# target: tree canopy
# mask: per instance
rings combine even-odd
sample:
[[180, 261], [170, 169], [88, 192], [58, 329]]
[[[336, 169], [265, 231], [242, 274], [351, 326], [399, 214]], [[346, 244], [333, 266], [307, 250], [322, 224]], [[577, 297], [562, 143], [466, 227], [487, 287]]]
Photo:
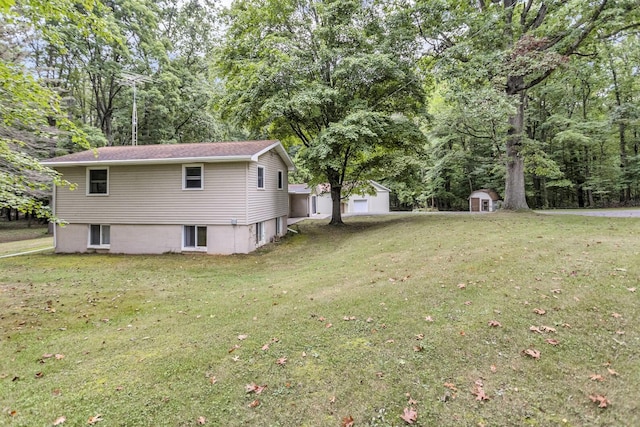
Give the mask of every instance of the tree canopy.
[[330, 184], [333, 202], [332, 223], [341, 224], [340, 204], [346, 184], [355, 184], [371, 177], [373, 172], [382, 168], [390, 156], [422, 139], [412, 117], [419, 111], [423, 96], [415, 65], [415, 42], [405, 37], [406, 22], [399, 18], [400, 11], [383, 14], [383, 3], [352, 1], [248, 1], [236, 1], [228, 14], [229, 28], [218, 61], [226, 87], [227, 96], [222, 100], [228, 118], [247, 123], [253, 131], [275, 135], [294, 146], [299, 145], [297, 159], [317, 180]]

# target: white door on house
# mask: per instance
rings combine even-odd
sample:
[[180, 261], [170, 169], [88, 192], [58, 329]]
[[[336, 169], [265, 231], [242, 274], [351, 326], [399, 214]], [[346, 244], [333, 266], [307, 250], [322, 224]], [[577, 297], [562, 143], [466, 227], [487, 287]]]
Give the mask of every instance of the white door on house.
[[354, 213], [364, 213], [368, 212], [368, 202], [365, 198], [364, 200], [354, 200]]

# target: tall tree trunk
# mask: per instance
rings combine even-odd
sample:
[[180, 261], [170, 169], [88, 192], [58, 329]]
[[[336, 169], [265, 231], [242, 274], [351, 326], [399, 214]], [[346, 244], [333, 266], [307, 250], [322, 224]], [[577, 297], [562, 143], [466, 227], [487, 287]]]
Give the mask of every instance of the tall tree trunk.
[[337, 171], [329, 169], [327, 172], [327, 175], [331, 189], [332, 205], [332, 216], [329, 225], [343, 225], [341, 214], [341, 196], [342, 184], [340, 181], [340, 175]]
[[507, 93], [511, 95], [519, 97], [516, 114], [509, 118], [509, 127], [506, 144], [506, 154], [507, 158], [506, 165], [505, 197], [503, 205], [503, 209], [512, 210], [517, 210], [530, 209], [526, 202], [525, 189], [524, 166], [524, 159], [521, 152], [522, 148], [524, 124], [525, 98], [525, 91], [516, 92], [515, 89], [519, 84], [518, 80], [522, 79], [522, 77], [509, 77], [508, 82]]

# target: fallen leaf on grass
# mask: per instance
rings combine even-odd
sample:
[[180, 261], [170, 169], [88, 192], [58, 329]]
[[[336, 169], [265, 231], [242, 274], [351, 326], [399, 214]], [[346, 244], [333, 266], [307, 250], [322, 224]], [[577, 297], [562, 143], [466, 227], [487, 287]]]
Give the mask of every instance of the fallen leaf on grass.
[[455, 392], [459, 391], [458, 390], [456, 386], [452, 383], [449, 383], [447, 382], [443, 384], [444, 386], [445, 387]]
[[607, 396], [599, 395], [590, 395], [589, 398], [590, 398], [592, 402], [600, 404], [597, 406], [601, 408], [606, 408], [611, 402], [605, 397]]
[[426, 316], [425, 319], [425, 321], [430, 322], [434, 322], [433, 318], [431, 317], [433, 316]]
[[16, 410], [13, 410], [9, 411], [9, 414], [11, 417], [15, 417], [17, 415], [17, 411]]
[[210, 384], [213, 385], [217, 383], [217, 379], [216, 376], [211, 376], [209, 379]]
[[543, 325], [540, 328], [541, 331], [551, 333], [555, 333], [557, 332], [555, 328]]
[[287, 363], [287, 357], [281, 357], [276, 360], [276, 364], [283, 366], [284, 365]]
[[417, 422], [417, 415], [418, 417], [417, 411], [413, 408], [404, 408], [403, 414], [399, 416], [402, 419], [408, 424], [413, 424], [416, 420]]
[[554, 346], [559, 344], [559, 341], [555, 339], [546, 339], [545, 342], [549, 344]]
[[542, 331], [538, 328], [540, 327], [534, 326], [530, 326], [529, 330], [536, 333], [542, 333]]
[[601, 382], [605, 380], [605, 379], [602, 375], [598, 374], [591, 374], [589, 377], [591, 381], [597, 381]]
[[495, 365], [491, 365], [490, 367], [490, 371], [493, 373], [496, 373], [497, 371], [497, 367]]
[[416, 346], [413, 346], [413, 351], [416, 352], [420, 352], [424, 350], [424, 349], [425, 348], [420, 345]]
[[343, 418], [342, 421], [341, 427], [353, 427], [354, 425], [354, 421], [353, 417], [349, 415], [349, 416]]
[[98, 414], [96, 415], [88, 418], [87, 424], [93, 425], [94, 424], [98, 422], [103, 421], [102, 415], [100, 414]]
[[551, 293], [557, 294], [559, 294], [563, 291], [562, 290], [558, 288], [559, 289], [553, 289], [552, 288]]
[[490, 320], [488, 323], [489, 326], [494, 327], [500, 327], [502, 326], [501, 323], [495, 320]]
[[608, 373], [613, 376], [618, 376], [619, 374], [614, 370], [610, 368], [607, 368]]
[[630, 288], [628, 288], [626, 289], [630, 292], [636, 292], [636, 288], [634, 287]]
[[66, 421], [66, 417], [64, 416], [60, 416], [53, 422], [53, 426], [57, 426], [62, 424]]
[[260, 402], [257, 398], [250, 403], [248, 405], [249, 408], [254, 408], [260, 405]]
[[425, 336], [424, 334], [419, 334], [415, 336], [415, 339], [418, 340], [423, 340]]
[[246, 392], [247, 393], [251, 393], [260, 394], [263, 390], [267, 388], [267, 385], [263, 385], [261, 386], [254, 383], [252, 383], [245, 386]]
[[538, 360], [539, 359], [541, 355], [540, 351], [539, 351], [535, 349], [525, 349], [527, 350], [523, 350], [523, 354], [524, 354], [531, 357], [536, 360]]
[[532, 311], [536, 314], [541, 315], [547, 314], [546, 313], [546, 311], [544, 309], [536, 308]]
[[622, 315], [616, 312], [615, 312], [610, 315], [614, 318], [621, 318], [622, 316]]
[[231, 353], [235, 351], [235, 350], [240, 348], [241, 346], [237, 344], [235, 345], [227, 351], [229, 352], [227, 353]]
[[332, 324], [330, 323], [328, 323], [324, 326], [327, 328], [331, 328], [332, 326]]
[[202, 416], [200, 416], [199, 418], [198, 416], [197, 423], [198, 425], [202, 425], [206, 424], [206, 418]]
[[44, 375], [44, 373], [42, 372], [38, 372], [35, 374], [35, 378], [39, 379], [43, 377]]
[[476, 401], [481, 401], [490, 400], [490, 399], [486, 394], [483, 388], [483, 384], [481, 380], [477, 380], [474, 384], [474, 388], [472, 392], [472, 394], [476, 396]]
[[456, 286], [460, 289], [464, 289], [466, 288], [466, 284], [462, 283], [461, 283]]
[[248, 338], [248, 335], [244, 334], [241, 334], [237, 336], [238, 340], [244, 340]]
[[356, 320], [356, 317], [354, 316], [344, 316], [343, 319], [345, 321], [352, 321]]
[[64, 358], [65, 357], [64, 354], [55, 354], [55, 356], [54, 356], [56, 360], [60, 360]]
[[464, 304], [465, 305], [469, 306], [470, 305], [473, 303], [470, 301], [465, 301]]
[[262, 346], [261, 349], [262, 351], [266, 351], [269, 350], [270, 345], [268, 344], [266, 344]]

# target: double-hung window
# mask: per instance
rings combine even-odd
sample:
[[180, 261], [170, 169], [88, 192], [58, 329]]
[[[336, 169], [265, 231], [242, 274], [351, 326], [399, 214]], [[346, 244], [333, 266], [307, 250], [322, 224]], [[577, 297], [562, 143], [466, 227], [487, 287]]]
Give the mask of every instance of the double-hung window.
[[108, 248], [110, 245], [110, 226], [106, 225], [92, 224], [89, 228], [89, 247], [95, 247]]
[[189, 165], [183, 165], [183, 189], [188, 190], [196, 190], [203, 189], [204, 176], [203, 168], [203, 164], [191, 164]]
[[282, 217], [277, 217], [275, 218], [276, 226], [276, 235], [278, 235], [278, 236], [282, 234]]
[[265, 189], [265, 167], [263, 166], [258, 166], [257, 169], [257, 188], [260, 189]]
[[206, 226], [197, 226], [189, 225], [184, 227], [183, 236], [183, 248], [189, 250], [206, 250], [207, 246], [207, 230]]
[[108, 195], [109, 191], [109, 169], [105, 167], [101, 168], [87, 168], [87, 195]]

